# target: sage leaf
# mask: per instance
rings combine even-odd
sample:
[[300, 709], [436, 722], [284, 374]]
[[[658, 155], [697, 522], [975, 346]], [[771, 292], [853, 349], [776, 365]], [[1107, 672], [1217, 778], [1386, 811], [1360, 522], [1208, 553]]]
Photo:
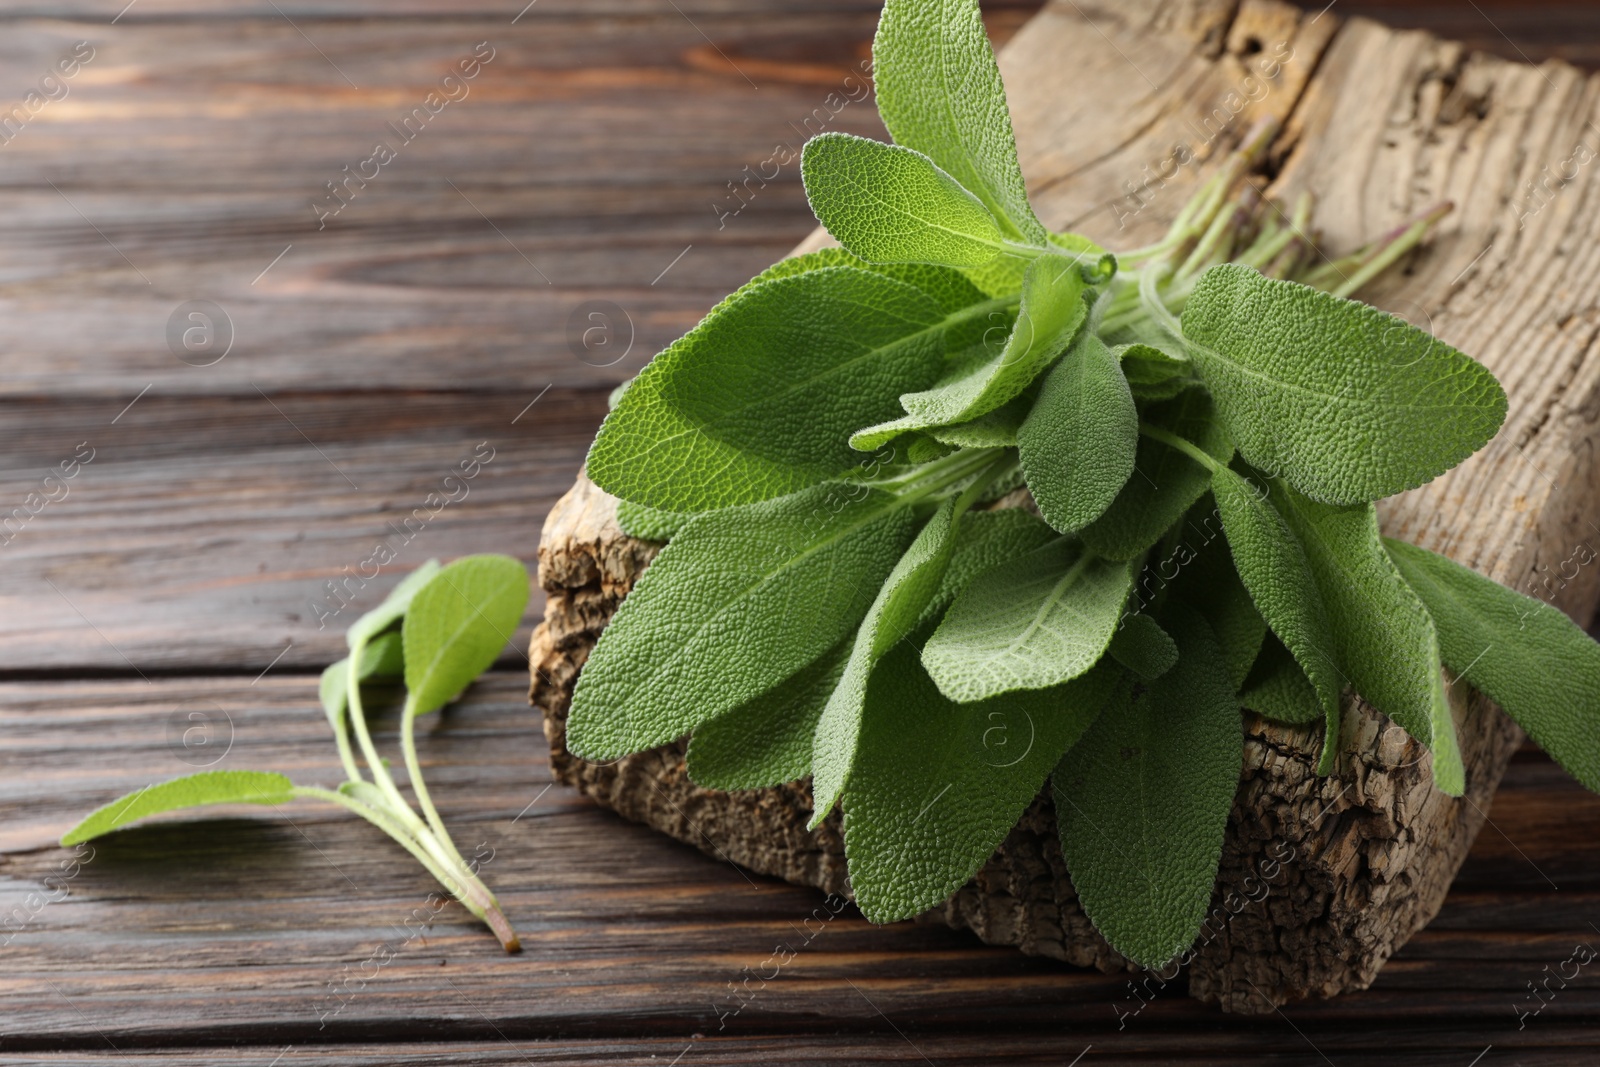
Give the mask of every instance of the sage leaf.
[[693, 515], [676, 512], [665, 511], [623, 500], [618, 503], [616, 514], [618, 526], [629, 536], [643, 540], [663, 542], [669, 540], [691, 519]]
[[523, 563], [504, 555], [479, 555], [460, 558], [447, 565], [415, 595], [402, 627], [408, 704], [413, 714], [426, 714], [447, 704], [490, 666], [513, 637], [529, 598], [529, 578]]
[[1133, 472], [1139, 439], [1137, 410], [1116, 357], [1095, 334], [1087, 333], [1079, 338], [1046, 376], [1039, 395], [1016, 437], [1022, 466], [1031, 493], [1045, 520], [1062, 533], [1075, 532], [1102, 516]]
[[939, 442], [952, 446], [970, 448], [1016, 447], [1018, 433], [1031, 408], [1034, 398], [1025, 393], [1001, 407], [972, 421], [955, 425], [929, 428], [928, 434]]
[[567, 724], [568, 749], [586, 759], [608, 759], [664, 744], [762, 694], [824, 654], [858, 624], [917, 529], [914, 512], [893, 495], [858, 485], [828, 484], [785, 497], [697, 516], [662, 550], [618, 608], [579, 675]]
[[1437, 627], [1444, 662], [1471, 685], [1498, 703], [1552, 758], [1591, 791], [1600, 792], [1600, 646], [1575, 623], [1552, 605], [1517, 593], [1449, 559], [1409, 544], [1387, 539], [1387, 549], [1412, 589], [1421, 597]]
[[1267, 626], [1236, 571], [1214, 507], [1207, 497], [1191, 514], [1186, 523], [1186, 533], [1192, 533], [1201, 546], [1195, 551], [1186, 540], [1172, 562], [1178, 565], [1174, 593], [1205, 618], [1221, 648], [1230, 679], [1237, 690], [1242, 685], [1258, 657], [1267, 633]]
[[[1188, 456], [1164, 443], [1142, 436], [1138, 440], [1134, 471], [1104, 514], [1079, 532], [1084, 542], [1102, 556], [1129, 561], [1149, 549], [1205, 494], [1210, 482], [1210, 472]], [[1211, 401], [1203, 392], [1195, 391], [1166, 402], [1148, 406], [1144, 421], [1159, 423], [1185, 439], [1193, 442], [1219, 462], [1226, 463], [1232, 454], [1232, 445], [1214, 417]]]
[[625, 500], [666, 511], [699, 512], [786, 495], [847, 472], [863, 460], [845, 443], [852, 430], [895, 413], [898, 394], [933, 382], [943, 364], [947, 332], [962, 325], [982, 325], [988, 312], [1002, 305], [982, 304], [950, 314], [924, 290], [874, 271], [842, 266], [809, 270], [752, 285], [651, 361], [605, 420], [587, 459], [588, 474], [601, 488]]
[[851, 448], [871, 451], [907, 431], [965, 423], [995, 410], [1022, 393], [1068, 346], [1087, 316], [1082, 275], [1072, 262], [1056, 256], [1041, 256], [1030, 264], [1025, 275], [1017, 319], [1001, 351], [975, 366], [962, 366], [927, 390], [903, 394], [899, 399], [906, 414], [899, 419], [866, 428], [850, 437]]
[[824, 133], [806, 142], [800, 167], [811, 208], [830, 234], [855, 256], [873, 262], [928, 262], [960, 267], [979, 266], [1001, 253], [1001, 235], [994, 218], [981, 201], [922, 153], [904, 147], [887, 145], [845, 133]]
[[1065, 755], [1052, 779], [1063, 857], [1085, 913], [1114, 949], [1140, 965], [1159, 968], [1193, 943], [1212, 897], [1226, 826], [1242, 767], [1243, 739], [1238, 705], [1213, 636], [1199, 616], [1175, 602], [1167, 616], [1180, 653], [1176, 667], [1147, 686], [1124, 684], [1081, 741]]
[[884, 582], [858, 629], [842, 678], [830, 696], [816, 728], [812, 763], [814, 807], [811, 828], [815, 828], [827, 817], [848, 782], [855, 760], [869, 678], [878, 661], [913, 630], [940, 586], [953, 548], [956, 521], [955, 500], [946, 500], [930, 518]]
[[1104, 654], [1118, 625], [1131, 583], [1128, 564], [1104, 560], [1064, 537], [979, 575], [957, 598], [923, 651], [923, 664], [945, 697], [963, 703], [985, 699], [1011, 690], [1045, 688], [1069, 681], [1088, 671]]
[[282, 774], [253, 771], [223, 770], [199, 772], [150, 786], [119, 798], [95, 810], [65, 834], [60, 842], [63, 847], [69, 847], [98, 837], [149, 816], [172, 811], [215, 804], [244, 803], [268, 806], [286, 802], [294, 798], [294, 784]]
[[441, 569], [438, 559], [430, 559], [400, 581], [380, 605], [357, 619], [347, 631], [347, 646], [354, 649], [358, 643], [370, 641], [402, 618], [417, 592], [427, 584]]
[[1145, 343], [1122, 344], [1112, 349], [1119, 360], [1122, 371], [1133, 395], [1143, 400], [1158, 400], [1169, 399], [1198, 384], [1193, 375], [1193, 364], [1186, 359], [1180, 359], [1154, 346]]
[[819, 719], [844, 670], [851, 644], [844, 641], [782, 683], [728, 712], [701, 724], [694, 731], [687, 750], [687, 769], [691, 780], [704, 787], [726, 791], [764, 788], [799, 780], [811, 772], [813, 739]]
[[[404, 675], [404, 658], [402, 635], [396, 631], [381, 634], [367, 645], [364, 653], [360, 675], [362, 681], [375, 677], [398, 678]], [[331, 665], [322, 672], [319, 684], [319, 698], [337, 736], [343, 734], [348, 706], [348, 657]]]
[[1275, 635], [1267, 634], [1256, 662], [1252, 667], [1240, 691], [1240, 702], [1251, 711], [1274, 721], [1298, 725], [1324, 720], [1324, 710], [1315, 689], [1289, 651]]
[[1363, 697], [1432, 750], [1434, 783], [1449, 796], [1460, 796], [1466, 785], [1450, 706], [1444, 688], [1437, 632], [1426, 607], [1402, 576], [1382, 544], [1375, 510], [1370, 504], [1336, 507], [1315, 502], [1277, 481], [1272, 490], [1273, 501], [1300, 540], [1326, 607], [1334, 642], [1333, 655], [1347, 679]]
[[843, 797], [845, 848], [855, 900], [869, 921], [886, 922], [910, 917], [937, 905], [966, 883], [993, 853], [1040, 790], [1057, 760], [1083, 733], [1101, 709], [1117, 676], [1115, 671], [1097, 670], [1067, 685], [968, 704], [950, 703], [921, 669], [913, 640], [893, 649], [872, 674], [857, 763]]
[[1045, 522], [1021, 508], [1006, 508], [985, 512], [969, 512], [958, 525], [949, 560], [939, 587], [913, 629], [918, 630], [942, 617], [954, 600], [980, 574], [1000, 564], [1017, 559], [1056, 540], [1058, 536]]
[[1112, 638], [1107, 654], [1144, 681], [1154, 681], [1176, 665], [1179, 653], [1176, 643], [1154, 619], [1144, 614], [1126, 615]]
[[984, 203], [1007, 236], [1033, 245], [1044, 246], [1048, 236], [1030, 206], [1019, 164], [1003, 83], [983, 24], [977, 0], [889, 0], [884, 5], [873, 47], [874, 77], [879, 114], [896, 143], [922, 152]]
[[1363, 504], [1424, 484], [1461, 462], [1495, 436], [1507, 412], [1507, 397], [1491, 373], [1477, 362], [1394, 315], [1299, 284], [1267, 278], [1249, 267], [1225, 263], [1207, 271], [1189, 299], [1181, 324], [1197, 369], [1216, 400], [1220, 418], [1246, 460], [1264, 472], [1282, 476], [1307, 497], [1329, 504]]
[[1268, 491], [1228, 468], [1220, 468], [1213, 474], [1213, 490], [1236, 570], [1263, 619], [1294, 656], [1314, 688], [1323, 711], [1325, 738], [1317, 773], [1326, 775], [1333, 770], [1340, 731], [1344, 674], [1335, 657], [1335, 640], [1329, 614], [1305, 550], [1294, 531], [1268, 498]]

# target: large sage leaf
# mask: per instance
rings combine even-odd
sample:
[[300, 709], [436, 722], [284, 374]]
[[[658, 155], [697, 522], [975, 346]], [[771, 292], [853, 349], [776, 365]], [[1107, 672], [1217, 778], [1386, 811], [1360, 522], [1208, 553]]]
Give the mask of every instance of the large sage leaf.
[[1370, 504], [1337, 507], [1316, 503], [1279, 482], [1273, 486], [1272, 498], [1302, 545], [1327, 611], [1334, 643], [1333, 654], [1346, 678], [1362, 696], [1432, 750], [1434, 783], [1447, 794], [1459, 797], [1465, 788], [1464, 772], [1444, 683], [1437, 633], [1426, 607], [1402, 576], [1382, 544], [1375, 510]]
[[981, 304], [952, 313], [922, 289], [876, 271], [842, 266], [807, 270], [761, 282], [743, 290], [649, 364], [608, 415], [588, 456], [588, 473], [603, 489], [627, 500], [666, 511], [697, 512], [786, 495], [860, 466], [863, 458], [845, 443], [854, 429], [895, 414], [899, 394], [932, 383], [943, 365], [948, 331], [971, 323], [981, 327], [993, 306]]
[[1347, 679], [1336, 657], [1333, 627], [1305, 549], [1290, 526], [1270, 501], [1267, 489], [1224, 467], [1213, 475], [1213, 490], [1236, 570], [1265, 622], [1294, 656], [1316, 691], [1325, 723], [1325, 742], [1317, 772], [1327, 774], [1333, 771], [1340, 734], [1342, 689]]
[[857, 625], [917, 529], [914, 514], [893, 496], [857, 485], [827, 484], [780, 499], [704, 514], [689, 522], [659, 554], [614, 614], [579, 676], [567, 725], [567, 747], [584, 758], [609, 759], [666, 743], [764, 693], [822, 656]]
[[1600, 792], [1600, 645], [1553, 605], [1521, 595], [1453, 561], [1410, 544], [1387, 539], [1386, 548], [1411, 587], [1421, 597], [1437, 627], [1443, 660], [1469, 684], [1497, 702], [1551, 757], [1590, 790]]
[[1008, 236], [1038, 246], [1047, 243], [1046, 232], [1033, 213], [1021, 173], [1004, 89], [976, 0], [886, 0], [873, 46], [874, 74], [878, 111], [896, 143], [924, 153], [982, 201]]
[[813, 756], [813, 828], [821, 824], [833, 807], [849, 779], [855, 760], [869, 678], [878, 661], [913, 630], [940, 586], [954, 546], [957, 516], [954, 500], [946, 500], [926, 524], [880, 588], [859, 629], [840, 682], [832, 692], [816, 728]]
[[1424, 331], [1380, 310], [1302, 285], [1265, 277], [1249, 267], [1224, 263], [1207, 271], [1189, 300], [1181, 322], [1197, 369], [1218, 403], [1219, 416], [1244, 458], [1261, 470], [1282, 476], [1311, 499], [1332, 504], [1366, 503], [1429, 482], [1482, 447], [1496, 434], [1508, 410], [1504, 392], [1488, 369]]
[[1211, 899], [1227, 822], [1242, 765], [1243, 738], [1238, 705], [1215, 641], [1201, 617], [1175, 603], [1166, 616], [1180, 653], [1176, 667], [1147, 685], [1124, 684], [1081, 741], [1066, 754], [1052, 779], [1063, 856], [1084, 911], [1113, 948], [1145, 967], [1161, 967], [1194, 942]]
[[950, 703], [920, 667], [914, 642], [907, 641], [888, 654], [872, 674], [856, 766], [843, 797], [845, 847], [855, 899], [869, 921], [884, 922], [910, 917], [944, 901], [967, 881], [991, 855], [1039, 791], [1057, 760], [1082, 734], [1102, 708], [1118, 672], [1101, 668], [1068, 685], [967, 704]]

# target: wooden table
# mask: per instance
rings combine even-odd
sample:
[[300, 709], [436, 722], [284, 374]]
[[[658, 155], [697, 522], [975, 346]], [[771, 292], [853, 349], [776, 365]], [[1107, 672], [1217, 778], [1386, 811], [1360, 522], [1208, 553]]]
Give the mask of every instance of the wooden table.
[[[1600, 968], [1589, 966], [1541, 1005], [1528, 993], [1586, 942], [1600, 947], [1600, 805], [1532, 748], [1519, 755], [1443, 911], [1364, 992], [1256, 1018], [1224, 1017], [1168, 989], [1137, 1013], [1124, 979], [1071, 969], [928, 926], [869, 927], [851, 908], [833, 916], [814, 893], [749, 875], [599, 811], [550, 781], [538, 718], [524, 703], [526, 665], [514, 650], [420, 741], [436, 799], [516, 921], [528, 951], [508, 958], [459, 906], [431, 907], [429, 877], [371, 828], [318, 805], [144, 826], [100, 843], [80, 869], [53, 841], [83, 813], [119, 793], [202, 766], [274, 769], [323, 785], [339, 777], [315, 685], [350, 620], [423, 559], [495, 550], [533, 560], [541, 517], [575, 472], [612, 386], [813, 226], [793, 166], [765, 184], [741, 181], [802, 127], [865, 54], [877, 11], [871, 0], [536, 0], [339, 0], [329, 3], [0, 0], [0, 115], [36, 90], [34, 110], [0, 134], [6, 240], [0, 255], [0, 423], [7, 442], [0, 479], [0, 826], [0, 1062], [629, 1064], [926, 1062], [1453, 1065], [1593, 1063], [1600, 1040]], [[1493, 0], [1339, 0], [1333, 16], [1374, 15], [1508, 55], [1600, 66], [1600, 14], [1592, 4]], [[869, 101], [831, 114], [830, 128], [882, 134]], [[997, 38], [1021, 25], [1034, 2], [988, 4]], [[379, 538], [405, 542], [395, 564], [369, 579], [362, 566]], [[469, 483], [445, 480], [473, 452], [493, 457]], [[804, 946], [776, 975], [766, 960], [783, 940]], [[440, 87], [444, 74], [476, 51], [475, 77]], [[40, 85], [61, 59], [75, 57], [73, 77]], [[381, 139], [395, 158], [364, 165]], [[430, 113], [429, 92], [459, 96]]]

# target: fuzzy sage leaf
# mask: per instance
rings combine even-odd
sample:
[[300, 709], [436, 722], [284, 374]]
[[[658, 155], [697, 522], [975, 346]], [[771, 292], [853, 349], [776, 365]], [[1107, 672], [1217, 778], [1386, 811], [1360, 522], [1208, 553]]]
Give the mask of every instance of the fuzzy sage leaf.
[[274, 806], [294, 799], [294, 785], [285, 775], [268, 772], [224, 770], [200, 772], [146, 787], [106, 804], [86, 817], [61, 838], [61, 846], [68, 847], [90, 840], [152, 815], [209, 805], [238, 803]]
[[936, 263], [959, 267], [980, 266], [1001, 253], [1001, 235], [994, 218], [982, 202], [920, 152], [842, 133], [825, 133], [806, 142], [802, 158], [802, 174], [812, 210], [834, 238], [855, 256], [878, 263]]
[[1477, 362], [1393, 315], [1298, 284], [1267, 278], [1247, 267], [1228, 263], [1208, 270], [1188, 301], [1181, 323], [1198, 371], [1217, 401], [1219, 416], [1245, 459], [1261, 470], [1282, 476], [1309, 498], [1332, 504], [1365, 503], [1421, 485], [1455, 466], [1493, 438], [1506, 415], [1506, 395], [1492, 375]]

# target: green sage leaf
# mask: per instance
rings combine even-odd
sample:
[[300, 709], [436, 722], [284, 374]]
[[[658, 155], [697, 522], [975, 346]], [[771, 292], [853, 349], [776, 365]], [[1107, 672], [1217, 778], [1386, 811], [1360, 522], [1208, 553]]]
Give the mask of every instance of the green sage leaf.
[[104, 835], [145, 817], [172, 811], [216, 804], [244, 803], [268, 806], [286, 802], [294, 798], [294, 784], [282, 774], [265, 772], [225, 770], [200, 772], [150, 786], [119, 798], [93, 812], [65, 834], [60, 842], [63, 847], [69, 847]]
[[1213, 489], [1236, 570], [1261, 616], [1298, 662], [1315, 689], [1325, 721], [1325, 741], [1317, 772], [1332, 773], [1339, 738], [1345, 675], [1338, 661], [1332, 623], [1304, 547], [1291, 527], [1268, 498], [1268, 491], [1225, 467], [1214, 472]]
[[997, 63], [983, 24], [977, 0], [889, 0], [884, 5], [873, 47], [874, 74], [878, 111], [895, 142], [925, 154], [985, 204], [1008, 237], [1042, 246], [1048, 238], [1030, 206], [1017, 155], [1010, 115]]
[[898, 394], [933, 382], [943, 364], [948, 332], [982, 325], [999, 304], [978, 304], [958, 312], [947, 312], [924, 290], [874, 271], [840, 265], [777, 277], [744, 290], [650, 363], [605, 420], [588, 457], [588, 474], [600, 487], [621, 498], [665, 511], [700, 512], [786, 495], [859, 467], [863, 458], [845, 443], [852, 430], [895, 413]]
[[1001, 253], [1001, 235], [994, 218], [982, 202], [924, 154], [905, 147], [887, 145], [845, 133], [824, 133], [807, 141], [802, 154], [802, 175], [811, 208], [830, 234], [855, 256], [873, 262], [929, 262], [961, 267], [979, 266]]
[[1120, 664], [1145, 681], [1154, 681], [1176, 665], [1179, 653], [1176, 643], [1154, 619], [1144, 614], [1126, 615], [1113, 637], [1107, 653]]
[[858, 485], [829, 484], [779, 499], [698, 515], [663, 549], [616, 611], [579, 675], [567, 724], [568, 749], [587, 759], [609, 759], [670, 742], [765, 692], [823, 655], [855, 628], [917, 529], [914, 513], [894, 496]]
[[1185, 524], [1187, 537], [1173, 562], [1178, 564], [1174, 593], [1205, 618], [1222, 650], [1230, 679], [1236, 689], [1242, 686], [1258, 656], [1267, 633], [1267, 626], [1238, 575], [1221, 529], [1220, 517], [1207, 497], [1191, 513]]
[[1116, 671], [1097, 670], [1067, 685], [966, 704], [948, 702], [921, 669], [914, 641], [893, 649], [872, 674], [857, 763], [843, 797], [845, 849], [857, 904], [871, 922], [886, 922], [906, 918], [936, 906], [965, 884], [993, 853], [1040, 790], [1055, 763], [1094, 721], [1116, 680]]
[[844, 670], [851, 644], [843, 641], [819, 659], [765, 693], [695, 728], [686, 754], [689, 778], [703, 787], [727, 791], [759, 789], [795, 781], [811, 773], [813, 741], [817, 723]]
[[1364, 504], [1426, 483], [1477, 451], [1496, 434], [1507, 412], [1506, 395], [1491, 373], [1477, 362], [1394, 315], [1299, 284], [1265, 277], [1251, 268], [1226, 263], [1207, 270], [1189, 300], [1181, 322], [1195, 365], [1217, 402], [1219, 416], [1245, 459], [1260, 470], [1283, 477], [1308, 498], [1331, 504]]
[[1220, 650], [1201, 617], [1174, 603], [1168, 621], [1180, 651], [1176, 667], [1147, 686], [1124, 684], [1081, 741], [1067, 753], [1052, 778], [1063, 857], [1084, 911], [1113, 948], [1138, 964], [1159, 968], [1193, 943], [1212, 897], [1227, 822], [1242, 767], [1243, 740], [1238, 704], [1221, 661]]
[[1064, 537], [979, 575], [957, 598], [923, 651], [923, 665], [947, 698], [962, 703], [981, 700], [1012, 690], [1046, 688], [1067, 682], [1087, 672], [1104, 654], [1118, 625], [1131, 583], [1128, 564], [1104, 560]]
[[1600, 647], [1574, 622], [1550, 604], [1524, 596], [1442, 556], [1403, 542], [1386, 540], [1387, 549], [1410, 586], [1421, 597], [1437, 627], [1444, 662], [1468, 683], [1498, 703], [1552, 758], [1591, 791], [1600, 792]]
[[861, 430], [849, 439], [852, 448], [871, 451], [907, 431], [965, 423], [997, 409], [1020, 394], [1066, 349], [1087, 316], [1082, 275], [1072, 262], [1057, 256], [1041, 256], [1027, 267], [1017, 319], [1001, 351], [980, 364], [960, 366], [928, 390], [903, 394], [899, 399], [905, 416]]
[[848, 782], [856, 757], [869, 678], [880, 658], [911, 633], [938, 590], [954, 547], [957, 518], [954, 500], [946, 500], [931, 517], [883, 583], [856, 634], [848, 663], [816, 726], [812, 763], [814, 805], [811, 826], [814, 830], [827, 817]]
[[442, 707], [467, 687], [494, 662], [513, 637], [529, 600], [530, 584], [525, 566], [519, 561], [504, 555], [479, 555], [460, 558], [447, 565], [415, 595], [402, 627], [408, 704], [413, 714], [424, 714]]
[[[1080, 537], [1099, 554], [1113, 559], [1132, 560], [1151, 547], [1203, 496], [1210, 483], [1210, 472], [1181, 451], [1142, 435], [1138, 441], [1134, 471], [1103, 515], [1081, 530]], [[1232, 456], [1232, 445], [1214, 417], [1211, 401], [1203, 392], [1195, 391], [1163, 403], [1151, 404], [1145, 411], [1145, 419], [1197, 444], [1205, 452], [1224, 464]]]
[[357, 619], [347, 631], [347, 646], [353, 649], [360, 641], [370, 641], [402, 618], [417, 592], [427, 584], [441, 569], [438, 559], [430, 559], [400, 581], [380, 605]]
[[1256, 662], [1252, 667], [1240, 691], [1240, 702], [1248, 709], [1266, 718], [1285, 723], [1298, 725], [1324, 720], [1325, 712], [1316, 691], [1302, 669], [1282, 642], [1274, 635], [1268, 633]]
[[1425, 605], [1404, 579], [1382, 544], [1375, 509], [1369, 504], [1338, 507], [1316, 503], [1280, 482], [1273, 484], [1272, 499], [1300, 541], [1326, 607], [1334, 643], [1333, 654], [1346, 678], [1364, 698], [1432, 750], [1434, 783], [1448, 795], [1460, 796], [1466, 784], [1450, 706], [1445, 692], [1437, 631]]
[[1075, 341], [1057, 365], [1045, 376], [1043, 387], [1017, 437], [1021, 463], [1029, 489], [1044, 518], [1058, 531], [1070, 534], [1090, 524], [1107, 510], [1133, 471], [1139, 440], [1137, 410], [1115, 355], [1091, 332]]

